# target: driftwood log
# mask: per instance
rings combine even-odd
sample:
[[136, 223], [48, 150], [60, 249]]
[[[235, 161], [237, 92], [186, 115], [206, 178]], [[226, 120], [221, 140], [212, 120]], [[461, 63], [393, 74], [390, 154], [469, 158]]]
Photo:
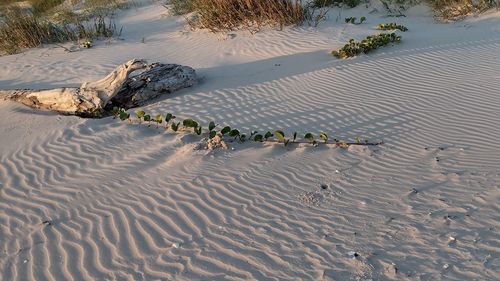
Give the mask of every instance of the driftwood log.
[[16, 101], [33, 108], [50, 110], [65, 114], [96, 118], [108, 115], [115, 106], [127, 109], [140, 106], [165, 93], [170, 93], [177, 90], [195, 85], [197, 81], [195, 70], [189, 67], [173, 64], [152, 63], [148, 65], [145, 60], [133, 59], [119, 66], [104, 78], [97, 81], [83, 83], [80, 88], [60, 88], [44, 90], [18, 90], [0, 91], [5, 98]]

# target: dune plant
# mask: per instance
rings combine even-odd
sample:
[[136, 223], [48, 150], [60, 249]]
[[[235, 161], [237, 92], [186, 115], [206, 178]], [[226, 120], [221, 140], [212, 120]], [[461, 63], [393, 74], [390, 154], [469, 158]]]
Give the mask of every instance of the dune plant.
[[69, 11], [62, 11], [58, 17], [53, 18], [43, 15], [47, 10], [61, 1], [53, 0], [47, 1], [37, 0], [33, 0], [33, 9], [23, 9], [16, 6], [8, 6], [1, 9], [2, 16], [0, 22], [0, 53], [13, 54], [20, 52], [24, 49], [37, 47], [43, 44], [60, 43], [71, 41], [83, 41], [86, 47], [91, 47], [93, 39], [110, 38], [116, 33], [116, 26], [113, 20], [105, 14], [96, 14], [88, 18], [83, 17]]
[[409, 31], [408, 30], [408, 28], [402, 25], [398, 25], [397, 23], [380, 23], [377, 27], [377, 29], [382, 30], [399, 30], [403, 32]]
[[[257, 131], [250, 132], [249, 137], [240, 130], [229, 126], [225, 126], [219, 131], [217, 131], [218, 124], [213, 121], [209, 122], [208, 127], [204, 128], [198, 124], [200, 123], [190, 118], [178, 122], [174, 122], [175, 117], [172, 113], [167, 113], [164, 119], [161, 114], [156, 114], [153, 119], [151, 115], [141, 110], [136, 112], [136, 116], [139, 121], [138, 124], [148, 121], [148, 128], [151, 121], [160, 124], [163, 120], [166, 124], [165, 128], [170, 130], [175, 133], [183, 131], [188, 132], [211, 139], [217, 136], [227, 142], [238, 142], [242, 143], [248, 141], [274, 143], [280, 143], [287, 147], [290, 143], [305, 144], [316, 146], [321, 144], [326, 145], [333, 145], [336, 147], [347, 148], [351, 145], [363, 145], [372, 146], [381, 144], [384, 142], [361, 142], [360, 138], [356, 138], [354, 142], [341, 141], [334, 139], [330, 142], [326, 133], [320, 131], [319, 136], [322, 142], [316, 141], [313, 133], [307, 132], [302, 139], [297, 139], [298, 133], [296, 132], [293, 133], [291, 139], [287, 137], [283, 130], [275, 130], [273, 134], [268, 130], [265, 134], [261, 134]], [[123, 121], [128, 119], [131, 123], [130, 115], [123, 108], [115, 108], [113, 111], [114, 117]]]
[[355, 41], [354, 39], [350, 39], [348, 43], [343, 47], [339, 50], [332, 51], [332, 55], [338, 58], [342, 59], [357, 56], [363, 53], [366, 54], [375, 50], [381, 47], [383, 47], [391, 43], [398, 43], [401, 41], [401, 37], [395, 33], [381, 33], [381, 34], [369, 36], [359, 42]]
[[362, 16], [358, 22], [356, 22], [357, 18], [358, 17], [349, 17], [345, 18], [345, 23], [348, 23], [357, 25], [361, 24], [366, 21], [366, 17]]
[[191, 26], [197, 28], [205, 28], [214, 32], [229, 31], [242, 28], [255, 32], [259, 31], [263, 26], [271, 26], [281, 28], [285, 26], [301, 24], [305, 19], [305, 12], [302, 0], [247, 0], [243, 1], [239, 0], [188, 0], [187, 3], [176, 0], [171, 2], [174, 11], [193, 11], [195, 16], [188, 19]]

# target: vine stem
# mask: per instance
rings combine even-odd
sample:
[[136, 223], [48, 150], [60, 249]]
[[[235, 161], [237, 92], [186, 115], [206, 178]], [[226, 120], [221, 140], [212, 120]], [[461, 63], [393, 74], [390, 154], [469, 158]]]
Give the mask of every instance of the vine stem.
[[[384, 144], [384, 142], [383, 141], [375, 142], [367, 142], [369, 143], [363, 142], [339, 142], [329, 141], [327, 142], [316, 142], [314, 145], [335, 145], [340, 146], [344, 144], [346, 145], [371, 146], [376, 146]], [[280, 140], [273, 139], [269, 139], [267, 140], [263, 140], [262, 143], [275, 143], [284, 144], [284, 142]], [[289, 144], [309, 144], [313, 145], [311, 142], [303, 140], [298, 140], [296, 141], [290, 141]], [[224, 139], [224, 141], [230, 143], [236, 142], [239, 140], [235, 139]], [[247, 141], [254, 142], [253, 140], [245, 140]]]

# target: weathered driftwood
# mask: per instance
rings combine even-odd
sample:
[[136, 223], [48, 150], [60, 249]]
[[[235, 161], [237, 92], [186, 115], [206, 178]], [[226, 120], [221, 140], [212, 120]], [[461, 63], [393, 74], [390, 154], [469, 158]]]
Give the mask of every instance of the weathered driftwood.
[[[111, 111], [113, 107], [131, 108], [141, 105], [163, 93], [170, 93], [176, 90], [194, 85], [196, 81], [196, 74], [193, 68], [178, 65], [155, 63], [148, 66], [145, 60], [135, 59], [119, 66], [104, 78], [97, 81], [83, 83], [80, 88], [61, 88], [46, 90], [22, 90], [0, 91], [9, 99], [17, 101], [30, 107], [55, 111], [65, 114], [87, 117], [100, 117]], [[143, 69], [142, 73], [132, 76], [132, 72]]]
[[131, 108], [140, 106], [150, 100], [155, 98], [164, 93], [171, 93], [177, 90], [193, 86], [197, 81], [195, 70], [190, 67], [173, 64], [169, 64], [153, 63], [147, 67], [145, 71], [137, 75], [127, 79], [117, 94], [111, 100], [110, 106], [114, 106], [118, 105], [124, 108]]

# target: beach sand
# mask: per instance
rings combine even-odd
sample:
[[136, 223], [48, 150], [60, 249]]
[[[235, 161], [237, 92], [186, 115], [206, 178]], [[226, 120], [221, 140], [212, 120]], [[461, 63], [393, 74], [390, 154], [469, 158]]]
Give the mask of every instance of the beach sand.
[[[327, 20], [317, 28], [307, 26], [264, 30], [254, 35], [242, 30], [224, 36], [187, 28], [183, 17], [170, 16], [165, 8], [154, 1], [119, 13], [116, 24], [123, 27], [122, 40], [96, 43], [95, 48], [69, 53], [57, 46], [47, 46], [16, 55], [0, 57], [0, 89], [69, 87], [104, 76], [117, 65], [134, 58], [193, 66], [201, 77], [198, 85], [161, 98], [142, 109], [152, 113], [172, 113], [181, 118], [194, 118], [206, 125], [211, 121], [251, 131], [283, 130], [288, 133], [329, 132], [330, 138], [383, 140], [385, 144], [375, 147], [353, 146], [348, 149], [244, 143], [232, 143], [229, 150], [192, 151], [199, 138], [188, 134], [175, 134], [110, 118], [91, 120], [39, 111], [8, 101], [0, 102], [0, 280], [499, 280], [500, 260], [500, 12], [493, 11], [455, 23], [437, 23], [424, 5], [410, 9], [405, 18], [387, 18], [364, 7], [341, 11], [332, 9]], [[360, 39], [376, 32], [377, 23], [394, 21], [408, 26], [401, 43], [353, 59], [337, 60], [329, 54], [351, 38]], [[364, 15], [369, 20], [363, 25], [345, 25], [343, 17]]]

